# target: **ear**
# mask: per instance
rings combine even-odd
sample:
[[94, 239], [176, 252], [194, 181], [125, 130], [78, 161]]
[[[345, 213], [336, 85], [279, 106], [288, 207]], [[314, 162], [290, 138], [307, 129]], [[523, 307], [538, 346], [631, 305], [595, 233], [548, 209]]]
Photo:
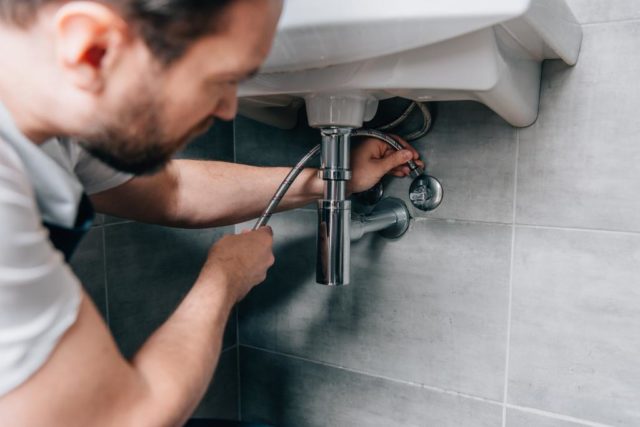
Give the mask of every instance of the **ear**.
[[109, 75], [117, 63], [122, 52], [127, 33], [127, 25], [115, 11], [100, 3], [89, 1], [72, 1], [65, 4], [58, 9], [54, 19], [54, 33], [57, 58], [67, 76], [77, 88], [96, 93], [102, 91]]

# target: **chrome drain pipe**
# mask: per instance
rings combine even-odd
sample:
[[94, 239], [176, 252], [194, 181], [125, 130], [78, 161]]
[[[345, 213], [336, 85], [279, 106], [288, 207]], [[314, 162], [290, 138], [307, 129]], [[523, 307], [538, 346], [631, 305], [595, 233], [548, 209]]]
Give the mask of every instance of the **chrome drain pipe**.
[[324, 182], [324, 194], [323, 199], [318, 200], [318, 222], [317, 245], [316, 280], [320, 284], [331, 286], [337, 286], [348, 285], [350, 278], [350, 239], [351, 201], [347, 200], [347, 181], [351, 179], [350, 160], [350, 139], [352, 128], [338, 127], [321, 128], [322, 141], [321, 146], [321, 165], [318, 175]]

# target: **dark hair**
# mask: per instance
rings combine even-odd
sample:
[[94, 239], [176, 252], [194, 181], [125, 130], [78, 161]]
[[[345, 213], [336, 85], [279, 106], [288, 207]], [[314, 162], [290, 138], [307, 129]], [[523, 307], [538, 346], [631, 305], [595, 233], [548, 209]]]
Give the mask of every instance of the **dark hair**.
[[[233, 0], [93, 0], [116, 7], [148, 45], [150, 49], [162, 63], [167, 64], [179, 58], [186, 50], [191, 42], [204, 35], [220, 30], [224, 24], [219, 18], [225, 8]], [[60, 0], [0, 0], [0, 20], [26, 28], [33, 20], [37, 14], [39, 8], [45, 4]]]

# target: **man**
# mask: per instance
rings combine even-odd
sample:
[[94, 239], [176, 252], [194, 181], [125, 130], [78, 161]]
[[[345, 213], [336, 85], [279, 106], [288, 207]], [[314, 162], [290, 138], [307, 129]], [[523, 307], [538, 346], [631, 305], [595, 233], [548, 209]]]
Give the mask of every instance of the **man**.
[[[216, 162], [170, 160], [171, 156], [197, 134], [207, 129], [215, 118], [230, 120], [235, 116], [237, 84], [254, 73], [268, 53], [282, 5], [278, 0], [106, 0], [80, 1], [58, 0], [0, 0], [0, 275], [0, 424], [14, 426], [178, 426], [188, 418], [206, 389], [218, 359], [226, 320], [233, 305], [263, 280], [273, 262], [271, 229], [267, 228], [223, 238], [212, 247], [195, 285], [170, 318], [151, 336], [130, 362], [121, 357], [104, 322], [65, 262], [91, 219], [93, 206], [97, 211], [152, 223], [186, 227], [208, 227], [235, 223], [257, 217], [288, 170], [281, 168], [260, 168]], [[404, 177], [409, 171], [401, 164], [418, 155], [411, 149], [393, 153], [382, 142], [367, 139], [353, 154], [354, 175], [350, 191], [364, 191], [387, 173]], [[311, 168], [303, 173], [282, 203], [283, 210], [300, 206], [320, 197], [323, 186]]]

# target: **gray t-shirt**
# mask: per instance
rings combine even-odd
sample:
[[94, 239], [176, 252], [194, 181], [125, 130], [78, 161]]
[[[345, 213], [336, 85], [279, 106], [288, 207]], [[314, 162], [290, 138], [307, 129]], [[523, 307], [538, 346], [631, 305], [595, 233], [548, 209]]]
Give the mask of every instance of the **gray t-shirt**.
[[52, 246], [42, 221], [68, 227], [74, 224], [81, 193], [93, 194], [118, 186], [129, 180], [133, 176], [115, 171], [91, 156], [78, 145], [66, 140], [54, 139], [39, 146], [32, 143], [17, 129], [8, 111], [0, 104], [0, 397], [16, 388], [43, 366], [62, 336], [76, 320], [82, 294], [79, 282], [64, 260], [63, 255]]

